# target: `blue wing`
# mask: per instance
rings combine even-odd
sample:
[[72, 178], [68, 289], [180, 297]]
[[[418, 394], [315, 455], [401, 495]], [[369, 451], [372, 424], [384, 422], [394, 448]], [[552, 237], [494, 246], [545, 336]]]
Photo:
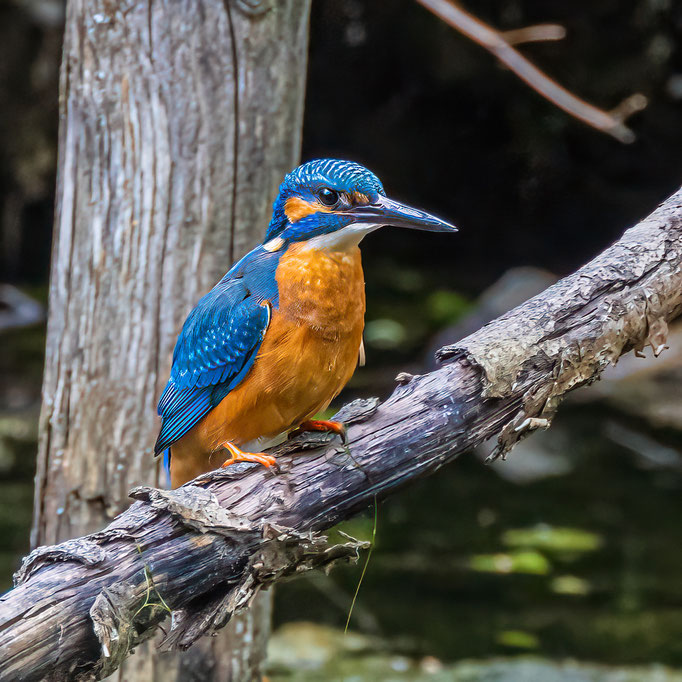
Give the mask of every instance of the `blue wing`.
[[202, 298], [188, 317], [176, 344], [170, 378], [158, 404], [158, 412], [162, 419], [162, 428], [155, 446], [155, 453], [159, 454], [184, 435], [242, 380], [254, 362], [270, 319], [270, 308], [261, 298], [253, 295], [241, 277], [231, 277], [230, 273], [210, 292]]

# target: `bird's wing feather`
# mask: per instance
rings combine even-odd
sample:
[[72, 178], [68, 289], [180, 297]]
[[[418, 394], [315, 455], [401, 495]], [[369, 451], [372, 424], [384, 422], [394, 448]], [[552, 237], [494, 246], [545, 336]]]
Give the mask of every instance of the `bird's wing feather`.
[[184, 435], [244, 378], [254, 361], [270, 319], [270, 307], [252, 295], [241, 279], [224, 279], [202, 299], [187, 319], [176, 344], [170, 378], [158, 405], [158, 412], [162, 418], [162, 427], [154, 451], [159, 453]]

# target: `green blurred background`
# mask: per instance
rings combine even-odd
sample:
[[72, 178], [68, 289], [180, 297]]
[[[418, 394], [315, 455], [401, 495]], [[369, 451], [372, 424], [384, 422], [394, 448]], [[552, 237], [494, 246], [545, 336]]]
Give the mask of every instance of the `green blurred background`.
[[[467, 7], [502, 30], [542, 22], [561, 23], [568, 31], [564, 41], [523, 46], [523, 52], [577, 94], [607, 109], [635, 91], [645, 94], [650, 105], [630, 122], [638, 141], [626, 146], [571, 119], [534, 93], [490, 56], [410, 0], [314, 0], [302, 158], [334, 156], [362, 161], [380, 176], [391, 195], [432, 210], [461, 226], [456, 239], [397, 230], [380, 231], [363, 244], [368, 296], [367, 366], [359, 371], [343, 397], [389, 394], [397, 370], [427, 370], [436, 347], [457, 339], [584, 263], [679, 186], [682, 170], [682, 4], [671, 0], [597, 1], [497, 0]], [[303, 577], [277, 589], [271, 660], [272, 679], [615, 680], [682, 680], [682, 600], [682, 493], [682, 332], [673, 325], [669, 350], [657, 361], [625, 359], [597, 386], [579, 392], [564, 405], [552, 429], [521, 444], [506, 461], [487, 468], [481, 462], [490, 447], [469, 455], [378, 507], [375, 546], [346, 638], [342, 633], [361, 565]], [[46, 300], [55, 180], [58, 74], [64, 7], [60, 0], [7, 0], [0, 7], [0, 589], [8, 588], [20, 556], [27, 551], [44, 340], [43, 306]], [[346, 525], [345, 531], [362, 538], [372, 537], [374, 510]]]

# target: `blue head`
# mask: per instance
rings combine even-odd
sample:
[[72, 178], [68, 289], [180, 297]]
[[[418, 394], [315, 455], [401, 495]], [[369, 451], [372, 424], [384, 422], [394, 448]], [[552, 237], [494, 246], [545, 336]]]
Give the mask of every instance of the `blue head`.
[[387, 198], [380, 180], [371, 171], [354, 162], [330, 159], [318, 159], [301, 165], [286, 176], [273, 207], [273, 216], [267, 231], [264, 243], [267, 249], [277, 250], [285, 244], [315, 239], [321, 245], [331, 245], [351, 241], [356, 243], [367, 233], [384, 225], [395, 225], [431, 231], [452, 232], [457, 231], [455, 227], [431, 215]]

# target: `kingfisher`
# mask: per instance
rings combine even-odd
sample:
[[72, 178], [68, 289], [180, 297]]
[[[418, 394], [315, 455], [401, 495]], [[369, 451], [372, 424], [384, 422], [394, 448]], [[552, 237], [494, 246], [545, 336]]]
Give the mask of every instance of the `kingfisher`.
[[387, 224], [435, 232], [456, 232], [456, 227], [430, 214], [388, 198], [378, 176], [356, 162], [321, 158], [305, 163], [288, 174], [280, 186], [264, 241], [236, 263], [188, 315], [175, 346], [170, 378], [157, 406], [162, 423], [154, 454], [162, 453], [174, 488], [210, 470], [238, 462], [256, 462], [270, 468], [276, 458], [261, 452], [265, 445], [296, 431], [330, 431], [344, 437], [344, 424], [312, 418], [326, 408], [348, 382], [364, 352], [362, 342], [365, 311], [365, 287], [359, 243], [367, 234]]

